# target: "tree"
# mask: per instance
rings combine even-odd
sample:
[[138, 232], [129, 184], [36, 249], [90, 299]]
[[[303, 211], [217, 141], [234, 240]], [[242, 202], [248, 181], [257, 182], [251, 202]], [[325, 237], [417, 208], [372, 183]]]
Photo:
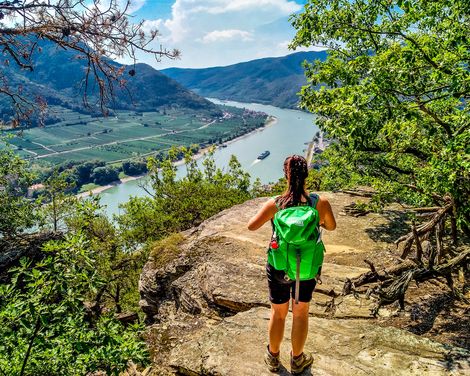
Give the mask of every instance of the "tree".
[[73, 209], [76, 199], [75, 197], [69, 194], [74, 188], [74, 183], [70, 181], [71, 177], [70, 173], [53, 171], [52, 175], [44, 181], [44, 189], [41, 198], [45, 202], [41, 210], [43, 225], [42, 227], [52, 226], [53, 231], [57, 232], [64, 223], [64, 219], [69, 215]]
[[[0, 44], [3, 54], [5, 65], [14, 65], [22, 69], [33, 71], [35, 56], [41, 52], [41, 43], [47, 41], [62, 49], [76, 52], [78, 59], [84, 60], [84, 76], [81, 84], [84, 103], [88, 105], [88, 92], [96, 86], [99, 96], [99, 105], [106, 114], [106, 106], [112, 98], [115, 86], [125, 86], [125, 66], [119, 67], [111, 59], [127, 57], [136, 62], [136, 52], [141, 51], [152, 55], [158, 60], [163, 57], [174, 58], [179, 55], [178, 50], [154, 49], [149, 44], [157, 38], [157, 31], [153, 30], [148, 33], [144, 31], [143, 20], [136, 24], [129, 21], [128, 12], [131, 1], [127, 0], [122, 8], [119, 0], [94, 1], [82, 0], [2, 0], [0, 4]], [[0, 74], [0, 93], [9, 99], [16, 112], [13, 125], [18, 126], [21, 120], [30, 118], [35, 111], [40, 116], [45, 110], [46, 104], [42, 98], [28, 98], [24, 93], [24, 88], [20, 86], [16, 88], [8, 86], [9, 76], [1, 69]], [[132, 77], [135, 73], [135, 69], [130, 69], [127, 73]]]
[[[415, 270], [411, 276], [430, 278], [438, 274], [436, 263], [450, 262], [448, 258], [465, 256], [446, 270], [449, 285], [453, 286], [449, 270], [466, 264], [467, 254], [457, 247], [459, 233], [470, 234], [470, 117], [467, 106], [470, 95], [470, 72], [468, 68], [470, 57], [468, 24], [470, 12], [470, 4], [467, 0], [414, 1], [326, 0], [310, 0], [305, 6], [304, 12], [293, 17], [293, 24], [298, 31], [290, 47], [324, 45], [330, 50], [326, 62], [317, 61], [306, 65], [307, 86], [301, 88], [302, 106], [318, 115], [317, 123], [334, 141], [322, 158], [327, 158], [330, 164], [324, 168], [324, 178], [330, 187], [347, 184], [371, 184], [377, 191], [376, 200], [383, 202], [394, 200], [415, 206], [433, 206], [429, 210], [433, 215], [428, 222], [414, 226], [411, 233], [397, 240], [402, 246], [402, 258], [407, 257], [414, 249], [418, 267], [428, 272], [420, 274]], [[403, 295], [411, 278], [403, 278], [402, 283], [394, 286], [387, 299]], [[423, 251], [422, 242], [434, 234], [433, 251]], [[440, 241], [448, 228], [452, 234], [453, 246], [444, 244]]]
[[36, 207], [35, 202], [26, 197], [28, 188], [31, 184], [33, 180], [33, 176], [27, 168], [27, 163], [14, 153], [9, 147], [0, 149], [0, 238], [11, 238], [23, 232], [27, 229], [34, 225], [37, 218], [35, 210]]
[[127, 161], [123, 162], [122, 167], [124, 173], [128, 175], [133, 176], [143, 174], [147, 172], [148, 171], [147, 167], [147, 163], [145, 161], [141, 161], [131, 160], [132, 161]]
[[88, 183], [92, 181], [91, 177], [92, 173], [95, 168], [105, 166], [105, 162], [101, 161], [86, 161], [88, 162], [81, 163], [74, 166], [73, 170], [76, 177], [76, 182], [77, 186], [81, 186]]
[[91, 175], [90, 178], [95, 184], [102, 185], [108, 184], [115, 181], [119, 180], [119, 173], [117, 169], [110, 166], [106, 166], [104, 167], [98, 167], [93, 170]]
[[[24, 224], [16, 231], [0, 238], [0, 270], [0, 370], [0, 375], [84, 375], [97, 370], [116, 375], [125, 368], [129, 360], [144, 363], [148, 361], [145, 343], [139, 338], [140, 327], [135, 326], [124, 328], [115, 315], [123, 310], [136, 309], [138, 300], [137, 286], [139, 274], [147, 255], [143, 252], [128, 252], [113, 224], [102, 212], [98, 197], [78, 199], [65, 193], [69, 185], [65, 174], [54, 174], [46, 182], [45, 196], [50, 203], [36, 208], [41, 217], [39, 225], [22, 234]], [[13, 205], [3, 205], [2, 220], [12, 220], [23, 215], [21, 205], [6, 194], [5, 202], [11, 201]], [[31, 232], [45, 227], [52, 227], [60, 232]]]
[[79, 233], [84, 235], [88, 242], [89, 252], [93, 255], [95, 271], [100, 278], [101, 284], [95, 291], [89, 293], [90, 308], [97, 317], [102, 313], [103, 308], [109, 309], [113, 308], [118, 313], [124, 310], [138, 310], [138, 282], [141, 270], [148, 257], [147, 253], [140, 249], [132, 252], [128, 249], [111, 220], [107, 218], [99, 204], [99, 197], [93, 197], [82, 200], [78, 200], [74, 205], [70, 216], [64, 220], [69, 234]]

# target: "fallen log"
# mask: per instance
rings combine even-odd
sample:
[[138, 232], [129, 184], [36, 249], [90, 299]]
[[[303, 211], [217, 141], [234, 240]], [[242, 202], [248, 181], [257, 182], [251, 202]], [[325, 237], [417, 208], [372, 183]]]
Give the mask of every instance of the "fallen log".
[[370, 213], [370, 210], [365, 209], [359, 206], [354, 202], [345, 206], [343, 209], [342, 213], [345, 213], [342, 215], [346, 215], [356, 217], [362, 216], [367, 214]]
[[367, 260], [363, 260], [370, 266], [371, 270], [362, 274], [357, 277], [351, 279], [347, 278], [343, 287], [342, 295], [346, 295], [352, 292], [358, 287], [366, 284], [373, 283], [381, 281], [385, 281], [392, 276], [396, 276], [407, 270], [413, 269], [417, 265], [411, 260], [407, 260], [397, 265], [392, 266], [388, 268], [381, 272], [378, 272], [371, 262]]
[[124, 325], [127, 326], [130, 324], [138, 323], [139, 321], [139, 317], [137, 313], [133, 312], [124, 312], [120, 313], [116, 313], [114, 317]]
[[411, 248], [414, 242], [418, 243], [420, 238], [426, 235], [430, 232], [443, 220], [445, 216], [452, 212], [453, 208], [453, 204], [449, 203], [441, 208], [435, 212], [434, 216], [427, 222], [417, 227], [406, 235], [402, 236], [395, 241], [396, 246], [398, 247], [400, 243], [404, 242], [401, 258], [404, 259], [408, 256], [411, 251]]

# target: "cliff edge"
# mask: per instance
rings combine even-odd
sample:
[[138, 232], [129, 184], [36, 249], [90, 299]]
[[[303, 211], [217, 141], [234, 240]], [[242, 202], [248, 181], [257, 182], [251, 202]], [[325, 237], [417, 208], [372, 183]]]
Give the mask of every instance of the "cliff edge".
[[[228, 375], [232, 376], [271, 375], [262, 362], [267, 340], [267, 325], [270, 315], [267, 284], [265, 274], [266, 248], [271, 232], [269, 223], [256, 232], [245, 230], [248, 221], [266, 199], [254, 199], [221, 212], [195, 228], [169, 239], [153, 252], [142, 272], [139, 285], [141, 297], [140, 306], [145, 313], [148, 325], [147, 337], [152, 353], [152, 375]], [[323, 284], [317, 287], [310, 309], [311, 316], [306, 351], [312, 352], [315, 360], [311, 369], [305, 371], [304, 375], [460, 375], [470, 373], [470, 352], [457, 346], [440, 343], [399, 328], [381, 325], [369, 313], [374, 301], [349, 295], [333, 298], [333, 292], [341, 293], [345, 279], [365, 272], [363, 258], [373, 259], [378, 267], [394, 261], [395, 257], [388, 238], [379, 234], [381, 228], [391, 225], [391, 217], [372, 213], [360, 218], [339, 215], [343, 208], [358, 198], [342, 193], [322, 193], [330, 200], [338, 222], [337, 230], [324, 235], [326, 256], [322, 274]], [[280, 357], [287, 368], [281, 369], [281, 375], [289, 375], [290, 328], [291, 322], [289, 317]], [[384, 307], [378, 314], [383, 317], [393, 315], [395, 307]]]

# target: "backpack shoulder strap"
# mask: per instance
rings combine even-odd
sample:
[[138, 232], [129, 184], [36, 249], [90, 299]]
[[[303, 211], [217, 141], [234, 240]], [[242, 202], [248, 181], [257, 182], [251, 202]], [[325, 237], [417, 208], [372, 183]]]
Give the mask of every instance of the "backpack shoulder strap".
[[310, 206], [313, 206], [311, 207], [316, 208], [316, 206], [320, 197], [319, 196], [318, 194], [314, 193], [310, 193], [309, 197], [310, 199]]
[[270, 197], [273, 199], [274, 199], [275, 205], [278, 210], [278, 211], [282, 209], [278, 206], [277, 199], [281, 196], [277, 195], [275, 196]]
[[[281, 210], [279, 206], [278, 207], [277, 198], [280, 196], [278, 195], [270, 197], [273, 199], [274, 199], [275, 205], [278, 211]], [[274, 222], [272, 218], [270, 221], [272, 230], [273, 235], [275, 231], [274, 225]]]
[[[316, 209], [316, 206], [318, 202], [320, 197], [319, 195], [315, 193], [311, 193], [309, 196], [311, 202], [311, 206]], [[321, 242], [322, 232], [322, 230], [319, 224], [317, 225], [318, 233], [317, 243]]]

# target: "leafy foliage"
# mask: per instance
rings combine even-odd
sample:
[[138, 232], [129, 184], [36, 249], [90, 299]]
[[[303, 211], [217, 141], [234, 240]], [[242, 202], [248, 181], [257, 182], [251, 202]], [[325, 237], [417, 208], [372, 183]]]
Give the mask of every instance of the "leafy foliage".
[[83, 234], [79, 233], [59, 242], [49, 242], [44, 248], [45, 259], [33, 265], [26, 259], [22, 259], [20, 266], [13, 270], [13, 277], [10, 285], [0, 285], [0, 332], [2, 340], [0, 347], [0, 367], [5, 375], [83, 375], [95, 370], [103, 370], [110, 374], [117, 374], [125, 368], [128, 360], [133, 359], [139, 362], [144, 362], [146, 352], [144, 343], [135, 336], [135, 328], [126, 329], [110, 315], [103, 315], [94, 320], [85, 309], [84, 303], [87, 296], [101, 287], [104, 283], [95, 266], [96, 258], [90, 247], [89, 242]]
[[[125, 368], [129, 360], [145, 364], [147, 357], [145, 344], [138, 336], [139, 326], [124, 328], [113, 314], [136, 304], [138, 276], [145, 254], [140, 252], [127, 253], [115, 228], [101, 212], [96, 199], [80, 200], [70, 195], [70, 174], [54, 172], [45, 182], [45, 187], [40, 200], [34, 201], [26, 197], [26, 191], [33, 178], [29, 172], [27, 164], [8, 149], [1, 149], [0, 153], [2, 190], [0, 196], [2, 211], [0, 218], [2, 243], [0, 249], [1, 261], [7, 260], [6, 266], [0, 269], [2, 280], [0, 287], [0, 374], [17, 375], [83, 375], [96, 370], [105, 371], [109, 374], [117, 374]], [[29, 232], [52, 228], [55, 232], [29, 234]], [[35, 253], [15, 249], [15, 245], [26, 249], [35, 249]], [[28, 255], [19, 260], [17, 255]], [[65, 240], [47, 241], [52, 238], [61, 239]]]
[[467, 107], [470, 91], [470, 75], [468, 64], [470, 57], [468, 27], [470, 4], [463, 0], [426, 1], [422, 0], [409, 1], [329, 0], [310, 0], [305, 6], [304, 12], [293, 17], [293, 23], [298, 33], [290, 46], [295, 47], [323, 44], [329, 48], [329, 58], [324, 62], [317, 61], [305, 66], [309, 84], [301, 89], [302, 106], [318, 115], [318, 124], [335, 141], [323, 155], [331, 163], [324, 168], [324, 184], [329, 188], [360, 183], [374, 185], [383, 201], [395, 199], [414, 205], [435, 204], [440, 206], [452, 201], [454, 217], [466, 232], [470, 224], [470, 118]]
[[41, 193], [40, 198], [44, 203], [39, 215], [41, 218], [40, 224], [41, 228], [48, 228], [50, 225], [55, 232], [59, 230], [65, 219], [74, 209], [76, 201], [76, 198], [69, 194], [74, 191], [74, 186], [75, 186], [70, 174], [65, 172], [59, 173], [56, 170], [49, 178], [45, 180], [44, 187]]
[[148, 172], [147, 163], [144, 161], [138, 161], [130, 160], [132, 161], [127, 161], [123, 162], [122, 167], [124, 173], [131, 176], [140, 175]]
[[94, 256], [96, 273], [100, 276], [102, 284], [90, 299], [95, 309], [99, 313], [105, 308], [111, 308], [118, 312], [125, 310], [134, 310], [138, 308], [138, 281], [141, 269], [148, 256], [145, 250], [140, 249], [132, 252], [126, 248], [125, 243], [114, 225], [100, 210], [98, 196], [91, 199], [77, 201], [74, 213], [65, 221], [70, 233], [83, 233], [89, 243], [89, 248]]
[[98, 167], [93, 170], [90, 178], [95, 184], [102, 185], [108, 184], [108, 183], [119, 180], [119, 170], [110, 166], [106, 166], [104, 167]]
[[[11, 104], [13, 118], [12, 125], [17, 126], [23, 121], [31, 118], [35, 111], [42, 120], [47, 106], [44, 97], [39, 93], [52, 95], [51, 102], [73, 105], [77, 96], [64, 91], [80, 84], [83, 102], [88, 107], [98, 105], [102, 112], [107, 112], [107, 106], [112, 102], [117, 88], [122, 95], [126, 77], [134, 77], [136, 73], [135, 65], [129, 72], [124, 65], [117, 64], [110, 58], [127, 57], [135, 64], [138, 51], [146, 53], [158, 60], [163, 57], [176, 58], [179, 54], [178, 50], [169, 51], [161, 47], [156, 49], [152, 48], [150, 44], [157, 39], [157, 30], [147, 30], [143, 26], [143, 20], [137, 23], [132, 23], [128, 16], [130, 1], [108, 0], [106, 6], [99, 1], [78, 0], [74, 1], [62, 0], [53, 1], [31, 0], [3, 0], [0, 4], [0, 31], [4, 56], [0, 78], [3, 84], [0, 90], [0, 97], [6, 98]], [[48, 90], [40, 87], [34, 78], [39, 78], [45, 85]], [[54, 69], [45, 74], [52, 60], [56, 63]], [[22, 76], [25, 70], [30, 73], [27, 77]], [[42, 63], [38, 59], [38, 55], [42, 57]], [[57, 53], [58, 47], [63, 53]]]

